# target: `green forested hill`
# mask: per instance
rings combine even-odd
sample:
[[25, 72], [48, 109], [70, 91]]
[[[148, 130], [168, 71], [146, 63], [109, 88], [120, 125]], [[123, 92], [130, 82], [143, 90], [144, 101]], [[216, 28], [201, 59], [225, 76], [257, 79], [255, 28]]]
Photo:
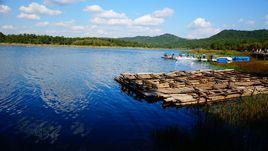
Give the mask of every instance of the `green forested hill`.
[[225, 30], [209, 38], [210, 39], [218, 39], [235, 40], [266, 40], [268, 39], [268, 30], [262, 30], [246, 31], [230, 30]]
[[143, 43], [149, 44], [152, 46], [167, 48], [190, 48], [188, 49], [195, 48], [218, 49], [251, 49], [264, 48], [268, 48], [268, 30], [243, 31], [233, 30], [225, 30], [215, 35], [208, 38], [202, 39], [186, 39], [169, 34], [166, 34], [154, 37], [144, 37], [140, 36], [131, 38], [123, 38], [123, 40], [132, 41], [145, 44]]
[[145, 36], [140, 36], [128, 38], [122, 38], [122, 40], [132, 41], [140, 43], [147, 44], [151, 46], [158, 47], [170, 48], [174, 48], [174, 46], [178, 46], [180, 44], [187, 43], [188, 40], [187, 39], [181, 38], [171, 34], [166, 34], [162, 35], [153, 37]]

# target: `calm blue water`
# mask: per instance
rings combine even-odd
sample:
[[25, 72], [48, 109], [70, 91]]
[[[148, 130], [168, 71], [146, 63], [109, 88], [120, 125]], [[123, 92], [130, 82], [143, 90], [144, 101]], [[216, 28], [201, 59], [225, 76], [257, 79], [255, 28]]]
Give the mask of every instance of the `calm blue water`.
[[[195, 114], [191, 109], [187, 108], [175, 109], [177, 108], [162, 108], [161, 102], [155, 103], [149, 103], [144, 100], [136, 100], [122, 91], [120, 86], [113, 78], [123, 72], [164, 72], [176, 70], [188, 70], [205, 69], [209, 67], [199, 63], [177, 63], [174, 61], [161, 59], [164, 53], [173, 51], [156, 50], [110, 49], [75, 48], [59, 47], [35, 47], [13, 46], [0, 46], [0, 148], [7, 150], [108, 150], [148, 150], [152, 149], [152, 132], [153, 130], [175, 125], [186, 129], [191, 127], [195, 122]], [[175, 54], [180, 52], [174, 51]]]

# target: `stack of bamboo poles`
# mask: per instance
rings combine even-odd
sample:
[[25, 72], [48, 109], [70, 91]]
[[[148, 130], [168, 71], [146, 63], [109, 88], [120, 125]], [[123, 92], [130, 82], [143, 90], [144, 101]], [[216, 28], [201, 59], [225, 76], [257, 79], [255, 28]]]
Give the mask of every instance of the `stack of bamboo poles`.
[[196, 104], [219, 101], [244, 96], [250, 96], [260, 94], [268, 94], [268, 77], [259, 77], [253, 76], [249, 74], [241, 73], [234, 70], [205, 70], [203, 71], [194, 71], [190, 72], [182, 71], [177, 71], [166, 73], [140, 73], [138, 74], [124, 73], [119, 76], [115, 78], [116, 81], [132, 90], [137, 92], [141, 94], [146, 98], [163, 99], [166, 104], [181, 106]]

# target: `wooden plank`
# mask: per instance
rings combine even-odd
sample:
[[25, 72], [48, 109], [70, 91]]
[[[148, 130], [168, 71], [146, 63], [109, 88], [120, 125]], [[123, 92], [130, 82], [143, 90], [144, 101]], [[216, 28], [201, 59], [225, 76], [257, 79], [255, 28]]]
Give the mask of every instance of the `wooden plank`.
[[137, 74], [135, 75], [137, 79], [150, 79], [151, 78], [150, 74]]
[[176, 94], [187, 93], [191, 93], [195, 92], [195, 89], [192, 87], [185, 87], [183, 88], [166, 88], [164, 89], [162, 88], [163, 89], [159, 89], [156, 91], [162, 93], [167, 94]]
[[194, 98], [193, 97], [192, 95], [184, 94], [171, 94], [170, 96], [178, 102], [183, 103], [191, 102], [195, 102], [198, 100]]

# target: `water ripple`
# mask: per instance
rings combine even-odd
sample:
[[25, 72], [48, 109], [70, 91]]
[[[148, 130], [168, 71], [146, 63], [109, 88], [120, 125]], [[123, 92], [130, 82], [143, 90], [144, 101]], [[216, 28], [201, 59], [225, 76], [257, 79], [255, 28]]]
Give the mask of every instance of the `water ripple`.
[[47, 142], [53, 144], [58, 143], [69, 144], [63, 141], [67, 139], [89, 139], [100, 143], [107, 142], [105, 143], [127, 140], [133, 140], [146, 137], [149, 130], [167, 125], [175, 124], [187, 127], [194, 121], [192, 116], [185, 110], [178, 110], [174, 109], [164, 110], [160, 104], [149, 104], [142, 100], [138, 101], [122, 92], [119, 85], [114, 81], [114, 77], [123, 72], [164, 72], [176, 70], [191, 70], [209, 68], [208, 66], [203, 64], [190, 62], [177, 62], [170, 60], [160, 59], [165, 52], [176, 53], [175, 51], [151, 50], [117, 49], [66, 48], [64, 47], [21, 47], [17, 46], [11, 47], [0, 46], [0, 121], [1, 129], [0, 136], [3, 133], [10, 137], [15, 133], [20, 136], [26, 137], [25, 140], [34, 139], [35, 143], [40, 143]]

